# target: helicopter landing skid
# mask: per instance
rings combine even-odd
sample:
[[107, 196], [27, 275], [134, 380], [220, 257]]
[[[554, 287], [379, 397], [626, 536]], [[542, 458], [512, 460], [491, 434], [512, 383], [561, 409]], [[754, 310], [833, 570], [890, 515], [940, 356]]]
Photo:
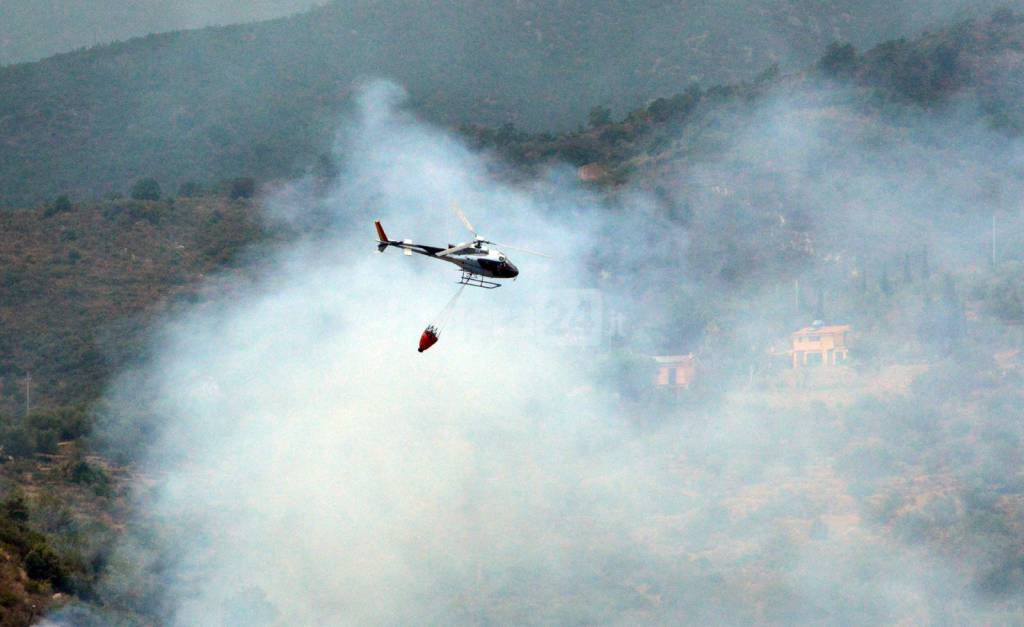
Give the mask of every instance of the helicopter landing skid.
[[483, 276], [469, 272], [463, 271], [460, 280], [457, 282], [462, 285], [466, 285], [478, 287], [486, 289], [495, 289], [501, 286], [500, 284], [495, 282], [486, 280]]

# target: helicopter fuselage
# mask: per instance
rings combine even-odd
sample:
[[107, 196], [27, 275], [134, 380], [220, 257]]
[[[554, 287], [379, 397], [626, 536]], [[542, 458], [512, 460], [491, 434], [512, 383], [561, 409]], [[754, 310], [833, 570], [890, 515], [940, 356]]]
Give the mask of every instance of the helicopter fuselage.
[[415, 244], [410, 241], [392, 241], [380, 241], [377, 248], [382, 252], [386, 247], [391, 246], [403, 249], [406, 255], [414, 253], [449, 262], [459, 267], [465, 272], [492, 278], [505, 279], [513, 279], [518, 276], [519, 272], [516, 266], [510, 262], [505, 254], [499, 250], [486, 247], [479, 243], [467, 248], [443, 255], [438, 254], [452, 247], [446, 248]]

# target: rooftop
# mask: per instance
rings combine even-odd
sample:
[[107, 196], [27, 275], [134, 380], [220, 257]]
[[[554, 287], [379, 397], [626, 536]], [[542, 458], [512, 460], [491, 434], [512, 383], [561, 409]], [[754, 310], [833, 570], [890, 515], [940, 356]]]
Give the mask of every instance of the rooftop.
[[805, 327], [795, 332], [793, 335], [798, 336], [822, 334], [836, 334], [850, 331], [852, 327], [849, 325], [822, 325], [820, 326], [811, 326]]
[[658, 363], [679, 363], [694, 360], [694, 355], [692, 353], [684, 355], [673, 355], [653, 356], [653, 359]]

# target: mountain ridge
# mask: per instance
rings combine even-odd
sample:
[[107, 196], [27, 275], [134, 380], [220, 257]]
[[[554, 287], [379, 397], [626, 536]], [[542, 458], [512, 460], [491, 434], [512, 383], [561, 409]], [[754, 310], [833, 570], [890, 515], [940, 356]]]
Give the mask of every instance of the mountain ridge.
[[688, 83], [726, 84], [748, 79], [775, 62], [789, 69], [805, 66], [833, 39], [872, 40], [869, 18], [879, 7], [864, 4], [791, 2], [784, 5], [719, 5], [703, 8], [687, 0], [652, 0], [626, 9], [613, 2], [522, 2], [511, 5], [406, 0], [363, 2], [332, 3], [303, 14], [256, 23], [159, 34], [56, 56], [41, 62], [0, 67], [0, 206], [30, 205], [66, 192], [83, 199], [122, 192], [138, 177], [156, 176], [169, 190], [191, 180], [207, 183], [242, 175], [264, 180], [298, 176], [330, 150], [336, 121], [346, 111], [353, 86], [362, 78], [384, 76], [407, 87], [413, 109], [443, 125], [512, 123], [529, 130], [563, 130], [580, 124], [592, 106], [603, 105], [621, 113], [654, 98], [680, 92]]

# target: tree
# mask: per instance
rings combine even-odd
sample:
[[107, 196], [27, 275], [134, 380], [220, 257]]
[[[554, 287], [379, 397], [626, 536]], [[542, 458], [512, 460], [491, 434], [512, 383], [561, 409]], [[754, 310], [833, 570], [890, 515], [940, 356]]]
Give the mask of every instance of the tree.
[[34, 546], [25, 558], [25, 572], [30, 578], [41, 581], [49, 581], [56, 587], [62, 587], [68, 575], [60, 559], [50, 546], [41, 542]]
[[607, 125], [612, 122], [612, 111], [607, 107], [598, 105], [592, 108], [589, 113], [588, 120], [589, 125], [594, 128]]
[[179, 186], [177, 196], [184, 198], [193, 198], [202, 195], [203, 191], [202, 185], [195, 181], [190, 180], [183, 183]]
[[892, 296], [894, 290], [891, 282], [890, 282], [887, 270], [883, 269], [881, 276], [879, 280], [879, 287], [882, 293], [886, 296]]
[[29, 508], [24, 494], [19, 490], [14, 490], [3, 503], [3, 514], [10, 520], [23, 523], [28, 521], [29, 517]]
[[992, 23], [1003, 24], [1012, 24], [1016, 21], [1016, 17], [1012, 9], [1008, 7], [1000, 7], [995, 10], [991, 16]]
[[26, 429], [20, 426], [9, 426], [0, 433], [0, 446], [5, 454], [15, 457], [27, 457], [35, 453], [34, 443]]
[[856, 50], [852, 44], [841, 44], [837, 42], [833, 42], [826, 50], [825, 54], [821, 58], [818, 63], [818, 68], [826, 74], [835, 77], [850, 76], [857, 67], [857, 54]]
[[45, 210], [43, 216], [47, 218], [57, 214], [72, 211], [73, 207], [72, 203], [67, 195], [59, 195]]
[[966, 333], [966, 320], [963, 305], [958, 293], [955, 282], [951, 274], [946, 273], [943, 278], [942, 298], [943, 312], [943, 337], [948, 340], [949, 347], [955, 347]]
[[159, 200], [161, 196], [161, 188], [158, 182], [155, 178], [150, 177], [139, 179], [133, 186], [131, 190], [131, 197], [136, 200], [155, 201]]
[[495, 136], [495, 143], [500, 147], [508, 146], [513, 143], [521, 142], [527, 137], [526, 133], [520, 130], [511, 122], [505, 122], [500, 128]]
[[770, 65], [753, 79], [753, 83], [756, 85], [762, 85], [769, 84], [775, 81], [780, 74], [780, 69], [779, 64], [776, 62]]
[[817, 289], [817, 296], [814, 314], [815, 320], [825, 320], [824, 289], [819, 285]]
[[255, 193], [255, 180], [250, 177], [240, 177], [232, 180], [231, 182], [229, 195], [232, 200], [251, 198]]

